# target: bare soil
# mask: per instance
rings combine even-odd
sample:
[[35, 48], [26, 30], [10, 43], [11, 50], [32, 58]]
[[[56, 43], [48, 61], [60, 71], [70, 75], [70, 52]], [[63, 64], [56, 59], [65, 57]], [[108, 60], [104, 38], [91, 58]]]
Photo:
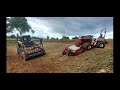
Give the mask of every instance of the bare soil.
[[83, 53], [77, 56], [70, 56], [64, 55], [63, 57], [62, 53], [66, 46], [67, 47], [73, 45], [75, 45], [76, 42], [74, 41], [59, 41], [43, 42], [44, 48], [46, 52], [46, 55], [33, 58], [27, 61], [25, 61], [19, 58], [16, 51], [16, 45], [15, 41], [7, 41], [7, 52], [6, 54], [7, 60], [6, 64], [7, 68], [6, 68], [7, 73], [113, 73], [113, 41], [111, 40], [109, 40], [104, 49], [98, 48], [93, 48], [92, 50], [86, 51]]

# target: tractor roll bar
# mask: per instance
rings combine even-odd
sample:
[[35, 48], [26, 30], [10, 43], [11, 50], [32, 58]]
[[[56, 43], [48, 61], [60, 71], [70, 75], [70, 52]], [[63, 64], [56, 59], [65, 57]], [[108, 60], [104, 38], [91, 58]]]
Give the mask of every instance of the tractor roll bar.
[[102, 29], [100, 34], [101, 36], [104, 29], [104, 36], [105, 39], [106, 29], [106, 28]]

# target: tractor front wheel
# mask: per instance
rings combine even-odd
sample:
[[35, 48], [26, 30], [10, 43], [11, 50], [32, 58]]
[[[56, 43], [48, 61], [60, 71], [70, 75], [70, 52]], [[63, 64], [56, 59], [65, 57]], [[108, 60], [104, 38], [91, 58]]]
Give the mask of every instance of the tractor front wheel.
[[105, 46], [106, 45], [102, 42], [98, 42], [96, 46], [98, 47], [96, 48], [104, 48]]
[[68, 56], [74, 56], [76, 55], [72, 52], [70, 52], [69, 51]]
[[66, 52], [64, 51], [61, 53], [64, 55], [66, 55]]
[[92, 45], [89, 43], [84, 43], [83, 46], [86, 50], [88, 50], [92, 49]]
[[25, 60], [23, 61], [27, 61], [27, 56], [23, 51], [22, 54], [22, 58]]
[[17, 49], [17, 53], [19, 58], [22, 59], [23, 59], [22, 56], [22, 51], [21, 53], [19, 49]]
[[44, 49], [43, 50], [43, 55], [46, 55], [46, 53]]

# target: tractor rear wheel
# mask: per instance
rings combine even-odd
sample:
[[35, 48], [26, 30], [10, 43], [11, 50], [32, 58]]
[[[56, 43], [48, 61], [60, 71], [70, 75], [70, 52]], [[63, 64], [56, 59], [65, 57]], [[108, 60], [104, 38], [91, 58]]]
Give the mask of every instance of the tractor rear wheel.
[[98, 47], [96, 48], [104, 48], [105, 47], [105, 43], [101, 42], [98, 42], [96, 46]]
[[92, 49], [92, 45], [89, 43], [84, 43], [83, 46], [86, 50], [88, 50]]

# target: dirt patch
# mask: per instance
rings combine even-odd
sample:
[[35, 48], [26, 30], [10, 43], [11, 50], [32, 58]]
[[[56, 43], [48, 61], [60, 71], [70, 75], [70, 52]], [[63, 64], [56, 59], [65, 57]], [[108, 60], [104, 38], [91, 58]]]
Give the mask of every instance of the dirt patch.
[[44, 48], [46, 52], [46, 55], [34, 58], [31, 59], [25, 62], [21, 59], [18, 56], [16, 50], [16, 46], [15, 41], [7, 41], [7, 55], [6, 53], [7, 61], [7, 73], [94, 73], [101, 72], [102, 74], [103, 70], [105, 73], [113, 73], [113, 43], [114, 42], [110, 41], [106, 45], [104, 49], [96, 48], [91, 49], [93, 50], [86, 51], [83, 53], [77, 56], [63, 56], [62, 54], [62, 50], [63, 52], [64, 48], [75, 44], [75, 41], [59, 41], [43, 42]]

